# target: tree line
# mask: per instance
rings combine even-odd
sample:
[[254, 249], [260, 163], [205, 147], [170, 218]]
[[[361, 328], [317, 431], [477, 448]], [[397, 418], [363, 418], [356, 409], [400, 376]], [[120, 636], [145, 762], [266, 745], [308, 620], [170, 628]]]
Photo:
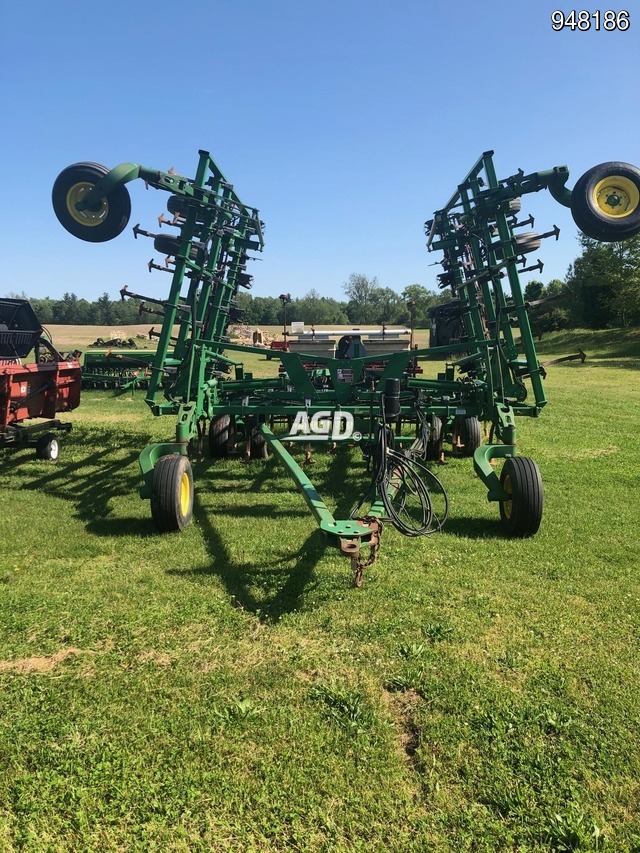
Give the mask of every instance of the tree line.
[[[623, 242], [601, 243], [584, 236], [580, 236], [581, 254], [569, 267], [565, 280], [554, 279], [546, 284], [537, 280], [531, 281], [525, 286], [524, 297], [531, 306], [531, 325], [535, 334], [570, 328], [608, 328], [640, 325], [640, 234]], [[452, 299], [451, 290], [433, 291], [420, 284], [410, 284], [400, 292], [381, 286], [377, 279], [354, 273], [343, 285], [345, 300], [323, 296], [313, 289], [301, 297], [255, 297], [244, 291], [237, 294], [237, 304], [244, 312], [243, 321], [252, 326], [283, 324], [285, 312], [287, 324], [298, 320], [310, 325], [408, 325], [413, 312], [416, 328], [429, 328], [429, 308]], [[62, 299], [31, 298], [30, 302], [41, 324], [124, 326], [154, 320], [152, 315], [139, 313], [138, 303], [132, 300], [113, 300], [106, 292], [93, 303], [72, 293], [64, 293]], [[28, 298], [25, 294], [11, 293], [9, 297]]]
[[[359, 274], [352, 274], [344, 287], [347, 299], [342, 300], [320, 295], [314, 288], [302, 297], [292, 298], [283, 293], [284, 300], [279, 297], [255, 297], [244, 291], [238, 292], [236, 300], [243, 313], [243, 322], [253, 326], [282, 324], [285, 316], [288, 324], [295, 321], [318, 325], [376, 324], [405, 325], [410, 322], [410, 309], [415, 312], [416, 328], [428, 328], [428, 308], [451, 297], [431, 291], [419, 284], [409, 285], [400, 293], [379, 285], [378, 280]], [[106, 292], [93, 303], [72, 293], [65, 293], [61, 299], [45, 298], [30, 298], [24, 293], [9, 293], [9, 298], [28, 298], [42, 326], [52, 324], [117, 326], [153, 322], [153, 316], [139, 311], [139, 304], [132, 300], [113, 300]]]
[[546, 332], [572, 328], [598, 329], [640, 326], [640, 235], [621, 242], [602, 243], [581, 234], [581, 254], [570, 266], [564, 281], [554, 279], [545, 285], [539, 281], [532, 281], [527, 284], [524, 294], [525, 300], [532, 304], [531, 323], [533, 332], [539, 336]]
[[29, 297], [23, 292], [6, 294], [10, 298], [28, 299], [41, 325], [46, 326], [51, 324], [74, 325], [93, 325], [108, 326], [131, 325], [145, 322], [148, 315], [140, 315], [138, 303], [130, 300], [113, 300], [106, 292], [96, 300], [91, 302], [72, 293], [64, 293], [61, 299]]
[[376, 277], [370, 278], [362, 274], [352, 274], [343, 286], [347, 299], [342, 301], [321, 295], [313, 288], [305, 296], [295, 299], [284, 293], [279, 297], [254, 297], [246, 293], [239, 293], [237, 299], [239, 306], [244, 312], [244, 321], [250, 325], [277, 325], [283, 323], [285, 315], [287, 324], [298, 321], [319, 326], [336, 325], [409, 325], [411, 311], [414, 311], [416, 328], [427, 328], [429, 324], [428, 308], [450, 299], [450, 295], [431, 291], [419, 284], [408, 285], [401, 293], [380, 285]]

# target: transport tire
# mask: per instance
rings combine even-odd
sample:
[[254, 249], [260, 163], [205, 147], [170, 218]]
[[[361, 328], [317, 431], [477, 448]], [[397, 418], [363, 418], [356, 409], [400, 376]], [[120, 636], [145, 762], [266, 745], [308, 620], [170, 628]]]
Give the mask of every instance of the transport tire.
[[505, 534], [513, 538], [524, 538], [534, 535], [538, 530], [541, 522], [543, 509], [543, 489], [541, 475], [537, 465], [532, 459], [525, 457], [507, 457], [502, 469], [500, 480], [503, 489], [511, 496], [509, 500], [500, 501], [500, 517]]
[[626, 239], [640, 233], [640, 169], [628, 163], [613, 161], [595, 166], [579, 178], [571, 194], [571, 212], [575, 223], [581, 231], [589, 237], [604, 242], [612, 242]]
[[160, 458], [154, 467], [151, 501], [151, 511], [153, 520], [157, 529], [161, 532], [169, 532], [182, 530], [186, 528], [190, 522], [193, 512], [193, 476], [190, 462], [186, 456], [171, 454]]
[[114, 238], [122, 232], [128, 223], [131, 211], [131, 203], [128, 189], [123, 185], [116, 186], [95, 206], [90, 209], [79, 211], [76, 206], [110, 170], [103, 165], [92, 163], [77, 163], [66, 168], [58, 176], [52, 189], [52, 202], [55, 214], [64, 228], [74, 236], [88, 242], [105, 242]]

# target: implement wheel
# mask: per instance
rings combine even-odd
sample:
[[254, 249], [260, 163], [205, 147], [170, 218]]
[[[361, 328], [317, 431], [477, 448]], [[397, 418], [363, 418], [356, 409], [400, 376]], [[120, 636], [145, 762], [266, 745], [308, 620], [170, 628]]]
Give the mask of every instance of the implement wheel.
[[214, 458], [224, 458], [228, 456], [235, 437], [235, 425], [230, 415], [226, 414], [217, 416], [211, 420], [209, 428], [209, 448], [210, 456]]
[[188, 199], [183, 196], [171, 195], [167, 201], [167, 208], [169, 212], [175, 216], [186, 218], [190, 209], [196, 209], [196, 222], [200, 223], [204, 222], [204, 211], [199, 207], [195, 207], [194, 203], [190, 204]]
[[191, 519], [193, 511], [193, 478], [191, 466], [186, 456], [173, 454], [161, 457], [156, 464], [154, 469], [151, 500], [151, 509], [152, 517], [157, 529], [161, 532], [168, 532], [182, 530], [187, 527]]
[[253, 428], [250, 433], [249, 446], [250, 455], [252, 459], [269, 459], [269, 449], [267, 441], [258, 428]]
[[630, 164], [619, 162], [607, 162], [594, 167], [586, 172], [577, 182], [571, 194], [571, 213], [578, 228], [589, 237], [600, 241], [609, 242], [620, 241], [640, 233], [640, 169]]
[[[163, 255], [168, 256], [175, 256], [179, 254], [181, 242], [180, 238], [172, 236], [159, 235], [154, 238], [154, 248]], [[204, 247], [201, 243], [191, 244], [189, 251], [189, 259], [196, 261], [200, 258]]]
[[532, 459], [525, 457], [507, 457], [502, 470], [500, 480], [503, 489], [511, 496], [509, 500], [500, 501], [500, 513], [503, 529], [508, 536], [522, 538], [534, 535], [540, 527], [543, 508], [543, 490], [540, 472], [537, 465]]
[[455, 453], [463, 457], [471, 457], [474, 453], [481, 443], [481, 430], [478, 418], [474, 416], [469, 417], [462, 415], [458, 415], [454, 418], [452, 434], [452, 446]]
[[60, 451], [60, 446], [57, 437], [52, 433], [46, 433], [39, 437], [36, 444], [36, 457], [41, 460], [53, 461], [58, 458]]
[[188, 210], [188, 202], [186, 198], [182, 196], [171, 195], [167, 201], [167, 208], [170, 213], [176, 215], [180, 215], [186, 217]]
[[129, 193], [124, 185], [115, 186], [109, 194], [89, 209], [77, 210], [76, 206], [110, 170], [100, 164], [90, 163], [78, 163], [68, 167], [61, 172], [55, 181], [52, 192], [52, 201], [55, 214], [64, 228], [75, 237], [90, 242], [104, 242], [112, 239], [121, 233], [127, 225], [131, 211], [131, 203]]
[[441, 458], [443, 446], [443, 427], [441, 419], [434, 415], [432, 425], [430, 428], [426, 446], [424, 450], [424, 457], [425, 461], [433, 461], [438, 462]]
[[524, 254], [536, 251], [541, 247], [542, 240], [537, 232], [532, 231], [515, 235], [515, 247], [517, 254]]

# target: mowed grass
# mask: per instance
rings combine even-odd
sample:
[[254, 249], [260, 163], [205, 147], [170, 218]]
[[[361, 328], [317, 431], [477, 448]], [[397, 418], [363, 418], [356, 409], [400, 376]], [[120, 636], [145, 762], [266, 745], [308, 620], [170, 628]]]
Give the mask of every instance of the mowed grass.
[[[56, 463], [37, 462], [31, 451], [4, 452], [0, 496], [0, 851], [269, 851], [495, 851], [640, 850], [640, 564], [638, 544], [640, 361], [629, 351], [608, 353], [601, 339], [599, 357], [550, 367], [546, 386], [550, 403], [538, 420], [518, 421], [519, 452], [538, 460], [545, 485], [545, 513], [540, 532], [531, 540], [511, 541], [501, 537], [497, 506], [490, 504], [469, 460], [449, 458], [436, 472], [449, 492], [452, 511], [444, 533], [419, 540], [405, 539], [387, 524], [379, 559], [365, 574], [364, 588], [353, 589], [348, 561], [326, 546], [298, 493], [277, 461], [206, 460], [195, 466], [196, 498], [194, 522], [183, 534], [157, 535], [139, 494], [138, 452], [150, 441], [173, 436], [173, 419], [151, 417], [140, 393], [86, 392]], [[367, 482], [356, 450], [332, 456], [317, 453], [309, 474], [338, 516], [345, 518]]]

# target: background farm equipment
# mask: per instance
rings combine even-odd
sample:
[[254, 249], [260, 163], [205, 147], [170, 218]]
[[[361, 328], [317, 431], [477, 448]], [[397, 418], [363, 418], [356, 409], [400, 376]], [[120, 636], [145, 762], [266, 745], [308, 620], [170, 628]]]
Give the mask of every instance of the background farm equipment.
[[[263, 248], [263, 224], [256, 209], [245, 205], [207, 152], [201, 151], [195, 179], [127, 163], [112, 170], [85, 162], [66, 168], [53, 185], [53, 206], [62, 225], [75, 236], [95, 243], [113, 238], [126, 227], [131, 206], [125, 183], [139, 177], [149, 186], [168, 191], [167, 211], [158, 222], [175, 230], [173, 234], [154, 234], [135, 226], [133, 235], [150, 238], [164, 262], [149, 261], [148, 268], [172, 275], [167, 299], [124, 292], [124, 296], [140, 300], [164, 319], [156, 353], [149, 367], [147, 402], [153, 413], [177, 418], [175, 440], [148, 445], [139, 455], [143, 479], [141, 496], [150, 499], [152, 516], [159, 531], [181, 530], [189, 524], [193, 509], [193, 477], [190, 456], [200, 457], [206, 440], [211, 457], [226, 457], [241, 440], [246, 459], [265, 456], [268, 448], [283, 462], [323, 533], [351, 560], [356, 584], [378, 552], [384, 519], [407, 536], [422, 536], [441, 529], [448, 514], [447, 494], [432, 470], [448, 440], [458, 455], [470, 457], [490, 501], [498, 504], [504, 534], [520, 538], [536, 533], [542, 519], [543, 489], [537, 463], [516, 453], [516, 419], [520, 416], [537, 417], [546, 403], [543, 385], [544, 369], [538, 362], [519, 275], [542, 266], [527, 259], [548, 237], [559, 237], [556, 227], [544, 233], [521, 230], [533, 223], [519, 218], [522, 196], [545, 189], [570, 209], [579, 228], [600, 240], [617, 240], [640, 231], [640, 171], [624, 163], [598, 165], [579, 180], [573, 193], [566, 188], [569, 173], [566, 167], [497, 179], [491, 151], [482, 155], [445, 206], [426, 224], [428, 250], [443, 251], [440, 287], [450, 290], [453, 302], [433, 316], [432, 345], [427, 350], [413, 347], [410, 330], [353, 330], [341, 333], [298, 330], [270, 349], [231, 342], [226, 329], [242, 317], [234, 299], [240, 287], [251, 288], [248, 261]], [[369, 466], [371, 484], [349, 518], [336, 520], [288, 446], [300, 440], [330, 442], [332, 447], [358, 444]], [[280, 360], [278, 376], [262, 380], [245, 371], [241, 358], [250, 354]], [[447, 361], [443, 370], [429, 376], [429, 360]], [[489, 443], [482, 444], [480, 422], [489, 424]], [[495, 460], [504, 460], [499, 476], [494, 469]], [[294, 434], [293, 425], [306, 427]]]
[[82, 387], [94, 389], [110, 389], [123, 390], [139, 388], [147, 388], [150, 375], [150, 366], [154, 357], [153, 353], [143, 352], [116, 352], [109, 350], [105, 352], [89, 352], [85, 353], [82, 371]]
[[[71, 424], [62, 422], [54, 415], [77, 408], [80, 401], [81, 373], [79, 362], [62, 356], [44, 336], [43, 330], [27, 299], [0, 299], [0, 447], [17, 447], [34, 446], [39, 459], [55, 459], [59, 454], [59, 444], [55, 432], [71, 430]], [[34, 352], [34, 363], [22, 364], [22, 360]]]

